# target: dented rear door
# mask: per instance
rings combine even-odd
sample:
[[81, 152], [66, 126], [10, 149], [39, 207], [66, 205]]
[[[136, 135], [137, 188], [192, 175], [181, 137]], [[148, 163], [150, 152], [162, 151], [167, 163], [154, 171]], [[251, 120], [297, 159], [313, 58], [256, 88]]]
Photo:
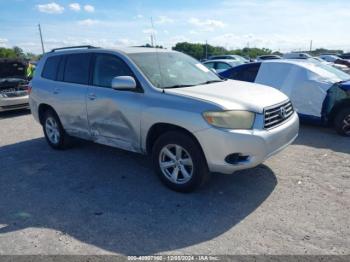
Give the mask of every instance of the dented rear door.
[[[86, 107], [86, 95], [88, 87], [90, 65], [92, 56], [88, 53], [76, 53], [72, 54], [53, 56], [47, 59], [44, 70], [43, 75], [45, 75], [47, 66], [48, 72], [51, 71], [49, 67], [51, 63], [56, 64], [56, 65], [51, 68], [53, 73], [57, 75], [57, 79], [52, 80], [48, 77], [44, 77], [44, 81], [40, 82], [41, 89], [47, 91], [48, 102], [56, 111], [67, 133], [71, 135], [87, 139], [90, 139], [89, 127], [88, 125]], [[59, 60], [58, 72], [56, 62], [53, 60]]]

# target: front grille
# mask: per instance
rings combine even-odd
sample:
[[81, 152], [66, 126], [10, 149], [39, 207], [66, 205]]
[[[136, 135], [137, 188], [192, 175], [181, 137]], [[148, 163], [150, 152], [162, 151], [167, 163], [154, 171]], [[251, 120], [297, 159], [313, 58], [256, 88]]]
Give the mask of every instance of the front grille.
[[281, 124], [291, 117], [294, 111], [292, 104], [289, 100], [288, 102], [285, 103], [280, 105], [268, 108], [264, 110], [264, 128], [266, 129], [270, 129], [275, 127]]

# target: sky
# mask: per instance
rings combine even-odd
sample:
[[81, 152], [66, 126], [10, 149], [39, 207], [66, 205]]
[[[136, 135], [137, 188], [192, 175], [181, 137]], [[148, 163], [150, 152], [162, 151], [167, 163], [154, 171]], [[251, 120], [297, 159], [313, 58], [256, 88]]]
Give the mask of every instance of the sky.
[[150, 42], [150, 35], [154, 34], [156, 44], [170, 48], [178, 42], [208, 43], [212, 45], [219, 45], [229, 49], [248, 47], [263, 47], [282, 52], [291, 51], [308, 50], [312, 39], [314, 48], [323, 48], [350, 50], [350, 0], [206, 0], [73, 0], [0, 0], [0, 47], [20, 46], [25, 52], [41, 53], [40, 39], [37, 24], [41, 24], [46, 51], [58, 47], [87, 44], [109, 48], [124, 46], [142, 45]]

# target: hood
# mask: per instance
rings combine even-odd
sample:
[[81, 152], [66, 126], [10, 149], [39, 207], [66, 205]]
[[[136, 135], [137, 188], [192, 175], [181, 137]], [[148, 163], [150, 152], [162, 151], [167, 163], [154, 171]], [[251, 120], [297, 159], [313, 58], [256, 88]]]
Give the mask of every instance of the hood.
[[165, 90], [166, 93], [181, 95], [203, 100], [214, 103], [218, 105], [225, 110], [247, 110], [262, 113], [264, 108], [278, 104], [288, 100], [288, 97], [281, 92], [273, 88], [263, 85], [246, 82], [231, 80], [227, 80], [227, 81], [197, 86]]
[[26, 64], [24, 61], [16, 60], [11, 60], [3, 59], [1, 60], [0, 61], [0, 79], [9, 78], [19, 78], [24, 79], [26, 75]]

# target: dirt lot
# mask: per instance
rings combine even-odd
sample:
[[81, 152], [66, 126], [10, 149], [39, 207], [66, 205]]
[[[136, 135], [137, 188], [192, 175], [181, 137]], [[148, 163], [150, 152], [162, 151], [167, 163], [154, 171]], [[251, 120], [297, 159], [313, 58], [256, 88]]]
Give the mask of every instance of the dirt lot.
[[177, 254], [350, 254], [350, 139], [338, 136], [332, 130], [316, 127], [302, 126], [298, 140], [290, 147], [257, 168], [230, 175], [215, 175], [207, 186], [192, 194], [180, 194], [167, 190], [153, 174], [149, 161], [146, 157], [86, 142], [80, 142], [72, 149], [62, 152], [53, 151], [46, 144], [40, 127], [29, 113], [0, 113], [0, 254], [152, 254], [156, 253]]

